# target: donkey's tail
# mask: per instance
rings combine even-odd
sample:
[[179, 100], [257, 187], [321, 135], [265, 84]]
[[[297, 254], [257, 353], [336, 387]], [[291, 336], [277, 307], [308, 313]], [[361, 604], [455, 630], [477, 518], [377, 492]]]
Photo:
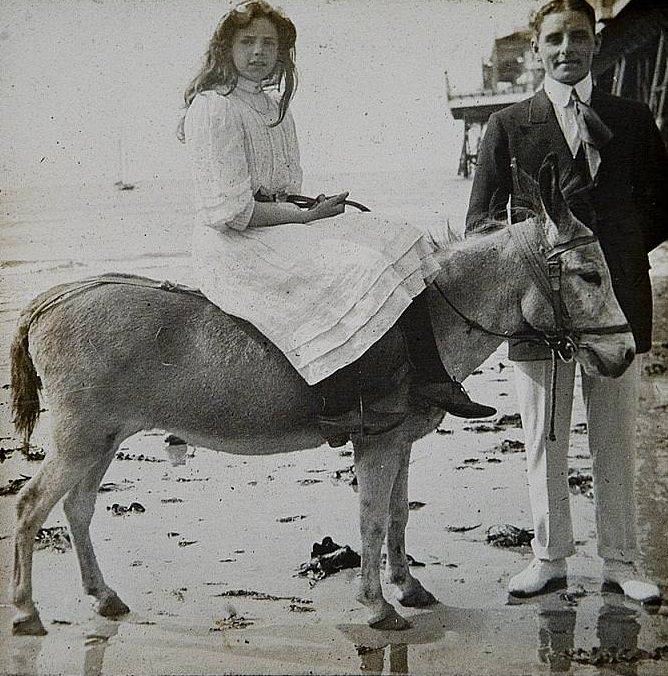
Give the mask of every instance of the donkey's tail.
[[21, 316], [12, 343], [10, 351], [11, 363], [11, 403], [14, 426], [18, 433], [22, 435], [24, 445], [26, 448], [39, 417], [40, 409], [40, 398], [39, 393], [42, 387], [41, 380], [35, 368], [29, 349], [29, 329], [34, 316], [32, 312], [26, 311]]
[[166, 281], [162, 282], [138, 276], [118, 273], [109, 273], [102, 275], [88, 278], [55, 286], [34, 299], [21, 315], [11, 346], [11, 377], [13, 422], [17, 431], [22, 435], [26, 447], [38, 420], [40, 411], [40, 400], [39, 393], [42, 388], [42, 382], [35, 368], [29, 349], [29, 333], [32, 323], [43, 313], [73, 296], [102, 285], [121, 284], [170, 292], [184, 293], [205, 298], [199, 290]]
[[29, 348], [29, 334], [32, 324], [39, 316], [71, 295], [95, 285], [97, 277], [63, 284], [50, 289], [33, 299], [20, 315], [10, 350], [11, 374], [11, 405], [14, 427], [23, 438], [24, 447], [27, 451], [29, 440], [40, 416], [40, 392], [42, 388], [42, 382], [36, 370]]

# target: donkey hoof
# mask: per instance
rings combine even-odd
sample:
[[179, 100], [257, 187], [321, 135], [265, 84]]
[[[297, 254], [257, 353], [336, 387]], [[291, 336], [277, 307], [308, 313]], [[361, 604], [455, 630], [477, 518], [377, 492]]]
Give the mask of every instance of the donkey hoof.
[[111, 618], [124, 615], [130, 612], [130, 608], [115, 594], [102, 598], [97, 604], [97, 612], [102, 616]]
[[411, 623], [401, 616], [393, 608], [392, 611], [387, 613], [384, 617], [377, 619], [373, 618], [369, 619], [368, 623], [371, 628], [379, 630], [399, 631], [408, 629], [412, 627]]
[[396, 598], [401, 605], [405, 607], [424, 608], [438, 603], [438, 601], [434, 595], [422, 587], [420, 587], [407, 592], [400, 592]]
[[47, 634], [47, 632], [42, 623], [39, 615], [36, 613], [28, 616], [16, 616], [13, 621], [12, 632], [14, 635], [35, 636], [43, 636]]

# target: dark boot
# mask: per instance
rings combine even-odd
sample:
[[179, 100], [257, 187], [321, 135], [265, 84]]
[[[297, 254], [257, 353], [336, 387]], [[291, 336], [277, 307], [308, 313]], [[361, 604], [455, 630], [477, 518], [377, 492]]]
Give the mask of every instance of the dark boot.
[[445, 410], [453, 416], [470, 419], [490, 417], [498, 413], [495, 408], [472, 401], [458, 381], [452, 379], [448, 382], [419, 383], [418, 390], [421, 396], [432, 405]]
[[[351, 379], [350, 369], [353, 365], [337, 372], [313, 386], [322, 403], [321, 412], [318, 416], [318, 422], [321, 432], [332, 448], [345, 445], [354, 434], [373, 436], [392, 430], [405, 420], [406, 412], [381, 411], [364, 405], [361, 384], [356, 377]], [[354, 382], [356, 386], [350, 387]]]
[[441, 362], [434, 336], [430, 317], [426, 292], [422, 292], [411, 303], [398, 321], [405, 339], [410, 361], [417, 372], [418, 381], [416, 388], [420, 396], [431, 405], [442, 409], [457, 417], [470, 418], [480, 418], [492, 416], [497, 412], [495, 408], [474, 402], [469, 397], [460, 383], [451, 378]]

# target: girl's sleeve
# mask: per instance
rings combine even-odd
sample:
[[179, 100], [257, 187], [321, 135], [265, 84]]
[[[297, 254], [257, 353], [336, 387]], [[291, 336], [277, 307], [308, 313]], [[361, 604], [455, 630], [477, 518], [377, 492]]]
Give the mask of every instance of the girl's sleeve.
[[205, 224], [219, 230], [229, 227], [238, 230], [243, 230], [248, 226], [254, 206], [250, 175], [244, 144], [244, 134], [240, 120], [232, 109], [228, 99], [214, 92], [196, 95], [187, 112], [185, 126], [186, 143], [191, 161], [198, 215]]

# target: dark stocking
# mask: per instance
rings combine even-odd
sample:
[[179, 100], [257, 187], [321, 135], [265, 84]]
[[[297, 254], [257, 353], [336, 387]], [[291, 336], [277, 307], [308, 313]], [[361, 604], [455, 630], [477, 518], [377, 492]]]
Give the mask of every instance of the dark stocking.
[[434, 336], [429, 310], [426, 290], [415, 298], [401, 316], [398, 322], [405, 338], [409, 359], [416, 370], [419, 380], [423, 382], [450, 382], [452, 379], [442, 364]]
[[[398, 320], [398, 324], [404, 336], [410, 362], [416, 370], [420, 383], [450, 383], [452, 379], [441, 362], [434, 336], [430, 317], [426, 292], [422, 291], [411, 303]], [[320, 413], [330, 416], [339, 415], [359, 408], [359, 396], [368, 390], [373, 375], [360, 359], [312, 386], [316, 394], [321, 400]], [[371, 390], [379, 389], [377, 383]]]
[[[321, 400], [320, 412], [329, 416], [336, 416], [352, 410], [359, 406], [360, 388], [360, 379], [359, 368], [356, 362], [340, 369], [330, 376], [312, 386], [316, 394]], [[352, 383], [356, 385], [351, 387]]]

